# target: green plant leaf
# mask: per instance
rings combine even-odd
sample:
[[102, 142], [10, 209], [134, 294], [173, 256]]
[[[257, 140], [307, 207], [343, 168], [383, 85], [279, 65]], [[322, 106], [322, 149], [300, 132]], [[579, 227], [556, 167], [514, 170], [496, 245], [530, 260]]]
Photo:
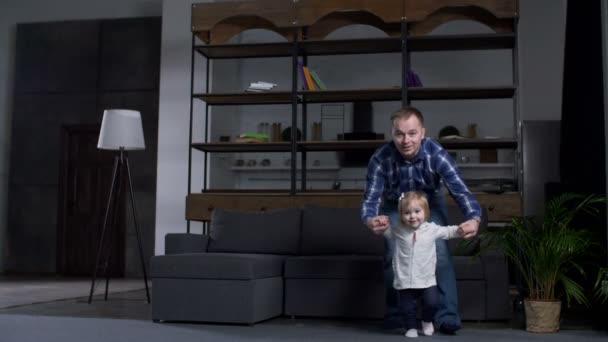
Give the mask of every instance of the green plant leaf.
[[604, 304], [608, 299], [608, 268], [601, 268], [598, 273], [598, 277], [594, 286], [595, 290], [595, 294], [598, 299]]
[[[523, 284], [528, 291], [528, 297], [533, 300], [555, 300], [564, 295], [568, 305], [573, 300], [581, 304], [590, 305], [585, 292], [581, 284], [569, 276], [573, 272], [584, 275], [584, 270], [576, 261], [582, 256], [590, 255], [600, 247], [588, 227], [575, 227], [573, 221], [581, 213], [594, 216], [600, 212], [599, 205], [605, 205], [607, 201], [606, 197], [597, 195], [585, 195], [574, 193], [565, 193], [551, 199], [546, 205], [543, 218], [527, 217], [514, 218], [510, 226], [500, 230], [487, 231], [480, 235], [482, 249], [489, 248], [500, 248], [521, 274]], [[595, 289], [604, 300], [608, 300], [608, 271], [601, 280], [599, 279]]]

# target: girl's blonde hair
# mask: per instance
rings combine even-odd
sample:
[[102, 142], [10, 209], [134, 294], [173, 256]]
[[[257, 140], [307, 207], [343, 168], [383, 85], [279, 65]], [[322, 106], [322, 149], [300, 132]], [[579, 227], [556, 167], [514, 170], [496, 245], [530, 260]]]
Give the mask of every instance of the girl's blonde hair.
[[427, 197], [425, 193], [421, 191], [410, 191], [402, 194], [399, 198], [399, 210], [400, 220], [403, 220], [403, 214], [409, 204], [414, 201], [418, 203], [422, 208], [424, 212], [424, 221], [428, 220], [430, 216], [430, 210]]

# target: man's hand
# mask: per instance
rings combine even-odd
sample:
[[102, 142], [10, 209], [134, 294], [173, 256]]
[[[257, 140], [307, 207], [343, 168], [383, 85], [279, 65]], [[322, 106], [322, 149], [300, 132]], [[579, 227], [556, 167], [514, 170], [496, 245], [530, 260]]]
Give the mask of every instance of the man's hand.
[[381, 215], [379, 216], [373, 217], [368, 219], [366, 223], [367, 227], [376, 235], [380, 235], [389, 228], [390, 224], [389, 216]]
[[475, 219], [470, 219], [460, 224], [459, 227], [462, 230], [463, 234], [462, 236], [466, 239], [468, 239], [472, 238], [477, 235], [477, 234], [479, 227], [479, 221]]

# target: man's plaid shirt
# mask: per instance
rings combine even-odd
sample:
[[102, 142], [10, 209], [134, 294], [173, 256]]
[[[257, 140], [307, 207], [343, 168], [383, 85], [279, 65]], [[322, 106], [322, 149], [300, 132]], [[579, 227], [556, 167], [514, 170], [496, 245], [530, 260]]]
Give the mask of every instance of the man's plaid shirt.
[[418, 155], [411, 161], [405, 160], [399, 152], [392, 141], [379, 148], [371, 158], [368, 167], [366, 187], [362, 206], [361, 215], [364, 223], [370, 217], [378, 216], [381, 201], [397, 201], [401, 193], [416, 190], [425, 192], [430, 200], [435, 196], [440, 195], [441, 183], [443, 183], [462, 211], [467, 220], [481, 215], [480, 206], [466, 186], [454, 161], [440, 144], [428, 138], [424, 138], [421, 142], [421, 146]]

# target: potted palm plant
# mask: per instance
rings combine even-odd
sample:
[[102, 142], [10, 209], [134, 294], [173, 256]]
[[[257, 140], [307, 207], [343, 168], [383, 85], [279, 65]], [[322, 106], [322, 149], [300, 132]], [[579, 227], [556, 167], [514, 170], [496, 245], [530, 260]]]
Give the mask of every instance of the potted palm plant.
[[569, 305], [572, 300], [585, 305], [589, 304], [586, 292], [578, 277], [573, 277], [573, 272], [584, 275], [584, 269], [578, 261], [583, 256], [588, 256], [598, 250], [597, 240], [587, 227], [578, 227], [573, 220], [579, 214], [597, 215], [601, 204], [607, 203], [604, 196], [566, 193], [549, 200], [542, 218], [527, 217], [515, 218], [509, 228], [485, 232], [482, 237], [485, 249], [491, 246], [501, 248], [507, 257], [521, 274], [523, 285], [527, 292], [524, 301], [526, 320], [526, 330], [534, 332], [555, 332], [559, 330], [562, 299]]

